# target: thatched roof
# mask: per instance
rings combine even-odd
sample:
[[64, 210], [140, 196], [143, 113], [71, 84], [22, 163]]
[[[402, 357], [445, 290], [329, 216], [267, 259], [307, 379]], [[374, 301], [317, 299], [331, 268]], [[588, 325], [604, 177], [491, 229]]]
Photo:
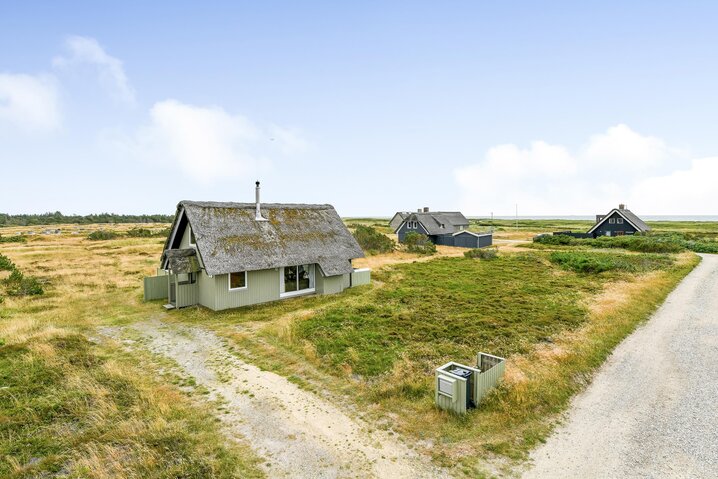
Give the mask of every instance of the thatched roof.
[[351, 260], [365, 255], [334, 209], [331, 205], [280, 204], [262, 204], [261, 212], [266, 221], [255, 220], [255, 203], [230, 203], [183, 201], [178, 206], [177, 224], [181, 215], [185, 215], [194, 234], [198, 251], [207, 273], [211, 275], [266, 269], [301, 264], [319, 264], [324, 274], [330, 276], [352, 272]]
[[178, 274], [196, 272], [200, 270], [198, 259], [194, 248], [188, 248], [184, 249], [168, 249], [163, 253], [163, 257], [167, 259], [169, 268], [174, 274]]

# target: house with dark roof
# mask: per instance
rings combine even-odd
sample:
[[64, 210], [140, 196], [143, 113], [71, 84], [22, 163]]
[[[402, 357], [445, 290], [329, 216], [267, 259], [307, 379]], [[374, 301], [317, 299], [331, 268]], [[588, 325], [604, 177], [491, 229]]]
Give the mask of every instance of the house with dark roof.
[[627, 209], [624, 204], [620, 204], [618, 208], [615, 208], [605, 215], [596, 215], [596, 224], [586, 233], [592, 237], [605, 236], [616, 236], [631, 235], [650, 231], [650, 227], [634, 213]]
[[177, 206], [176, 214], [162, 254], [157, 276], [145, 279], [145, 299], [166, 299], [168, 309], [199, 304], [213, 310], [222, 310], [309, 294], [323, 294], [338, 293], [350, 287], [370, 282], [370, 270], [353, 268], [351, 260], [363, 257], [364, 253], [333, 207], [327, 204], [261, 204], [259, 200], [259, 182], [257, 182], [255, 203], [181, 201]]
[[406, 235], [411, 232], [425, 234], [435, 245], [453, 246], [471, 248], [490, 246], [492, 242], [492, 233], [480, 234], [468, 230], [469, 221], [461, 212], [432, 212], [426, 207], [407, 215], [395, 231], [400, 242], [404, 242]]
[[399, 227], [406, 217], [410, 215], [412, 213], [408, 212], [396, 212], [394, 216], [390, 219], [389, 225], [392, 229], [394, 232]]

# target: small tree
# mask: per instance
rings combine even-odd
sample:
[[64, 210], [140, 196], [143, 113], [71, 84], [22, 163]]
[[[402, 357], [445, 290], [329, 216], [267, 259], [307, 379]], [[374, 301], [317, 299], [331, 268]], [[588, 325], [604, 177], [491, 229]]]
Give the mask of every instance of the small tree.
[[385, 235], [377, 231], [375, 228], [361, 225], [356, 225], [355, 230], [353, 234], [360, 246], [364, 251], [372, 254], [381, 253], [387, 253], [393, 251], [395, 247], [395, 242]]
[[404, 242], [407, 252], [429, 255], [436, 253], [436, 247], [426, 235], [414, 232], [410, 232], [405, 235]]

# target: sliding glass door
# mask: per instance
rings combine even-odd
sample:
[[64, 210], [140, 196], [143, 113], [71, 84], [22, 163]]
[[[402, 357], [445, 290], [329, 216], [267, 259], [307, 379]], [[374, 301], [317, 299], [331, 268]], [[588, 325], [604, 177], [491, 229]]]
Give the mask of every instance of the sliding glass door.
[[313, 291], [315, 287], [314, 278], [314, 264], [307, 264], [305, 265], [301, 265], [284, 267], [281, 279], [281, 295], [288, 295], [299, 294]]

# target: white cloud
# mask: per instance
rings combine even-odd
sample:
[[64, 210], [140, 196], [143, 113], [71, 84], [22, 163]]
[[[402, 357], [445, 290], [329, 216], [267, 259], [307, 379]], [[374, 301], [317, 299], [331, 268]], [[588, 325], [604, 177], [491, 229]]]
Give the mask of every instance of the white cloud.
[[53, 59], [53, 66], [61, 68], [86, 64], [92, 65], [96, 68], [102, 84], [116, 99], [135, 105], [135, 92], [130, 83], [124, 70], [122, 61], [108, 54], [98, 42], [93, 38], [78, 36], [69, 36], [64, 44], [68, 52], [68, 56], [58, 56]]
[[273, 126], [262, 128], [243, 116], [230, 114], [218, 107], [204, 107], [189, 105], [170, 99], [155, 104], [150, 111], [150, 124], [139, 131], [136, 137], [130, 141], [132, 153], [147, 161], [178, 168], [187, 176], [201, 184], [209, 184], [218, 180], [245, 177], [261, 172], [270, 167], [270, 157], [295, 152], [305, 147], [306, 143], [296, 131]]
[[675, 171], [670, 174], [648, 178], [637, 183], [632, 189], [629, 201], [633, 204], [639, 204], [643, 207], [659, 213], [668, 215], [687, 214], [695, 214], [714, 215], [718, 214], [718, 157], [711, 157], [707, 158], [697, 159], [692, 161], [689, 168]]
[[592, 166], [605, 167], [618, 167], [632, 171], [638, 171], [661, 165], [680, 152], [668, 148], [664, 141], [655, 137], [643, 136], [633, 131], [626, 124], [620, 124], [608, 129], [606, 133], [591, 136], [590, 140], [581, 154], [581, 158]]
[[[528, 215], [575, 214], [593, 214], [627, 201], [643, 214], [664, 214], [668, 211], [704, 211], [699, 205], [716, 197], [707, 180], [698, 176], [716, 173], [716, 165], [708, 160], [695, 160], [691, 168], [683, 172], [677, 171], [685, 158], [685, 154], [669, 147], [661, 139], [642, 135], [621, 124], [610, 128], [604, 133], [591, 136], [585, 145], [572, 154], [567, 147], [535, 141], [525, 150], [515, 145], [502, 145], [488, 149], [481, 162], [454, 170], [455, 179], [460, 189], [462, 206], [467, 213], [485, 215], [492, 211], [498, 215], [508, 215], [514, 212], [515, 204], [519, 204], [519, 214]], [[686, 202], [673, 209], [674, 184], [679, 185]]]
[[57, 128], [60, 123], [60, 112], [56, 82], [52, 76], [36, 76], [24, 74], [0, 74], [0, 121], [4, 121], [26, 130], [51, 130]]

